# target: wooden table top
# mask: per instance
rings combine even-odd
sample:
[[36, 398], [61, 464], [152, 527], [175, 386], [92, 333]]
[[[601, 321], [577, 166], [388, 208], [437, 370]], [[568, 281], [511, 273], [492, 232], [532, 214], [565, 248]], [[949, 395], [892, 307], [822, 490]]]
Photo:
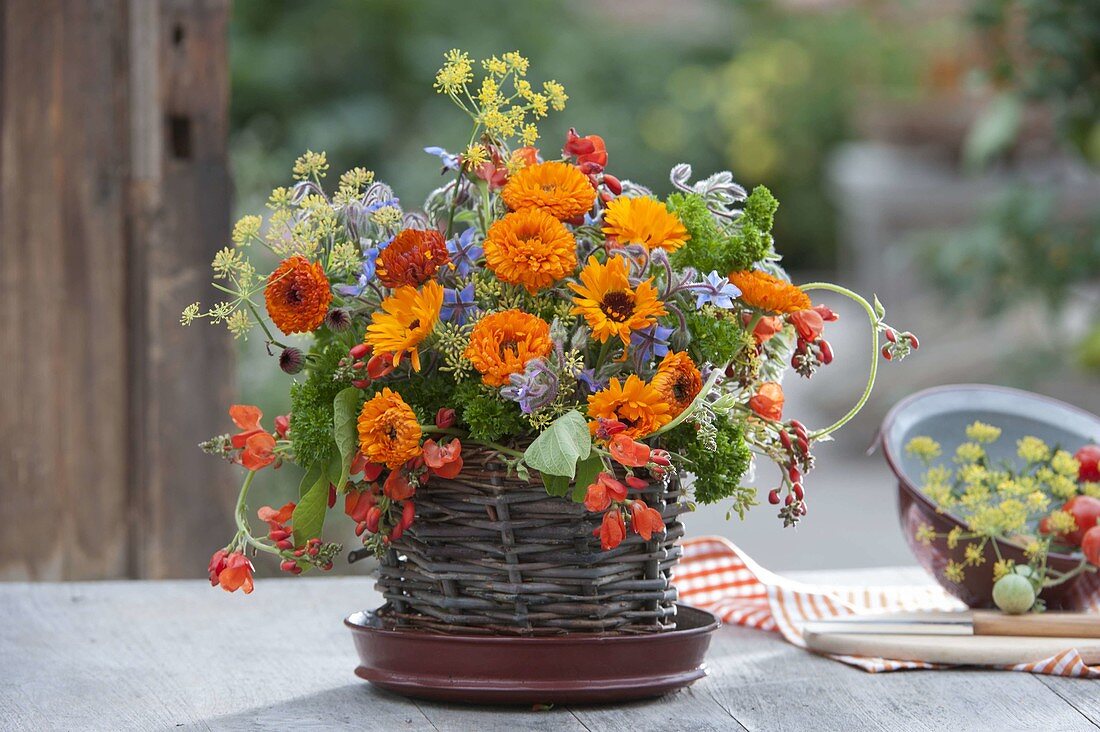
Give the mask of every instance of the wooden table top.
[[[870, 674], [792, 647], [775, 634], [726, 626], [717, 633], [707, 660], [712, 674], [685, 691], [654, 700], [611, 706], [556, 707], [548, 711], [451, 705], [410, 700], [373, 688], [352, 674], [357, 662], [350, 635], [341, 621], [349, 612], [380, 604], [369, 578], [263, 579], [252, 596], [220, 592], [201, 581], [0, 584], [0, 730], [106, 729], [456, 730], [620, 730], [630, 732], [685, 730], [896, 730], [1039, 729], [1063, 731], [1100, 728], [1100, 682], [977, 670], [923, 671]], [[900, 568], [797, 574], [804, 581], [855, 584], [927, 583], [919, 569]]]

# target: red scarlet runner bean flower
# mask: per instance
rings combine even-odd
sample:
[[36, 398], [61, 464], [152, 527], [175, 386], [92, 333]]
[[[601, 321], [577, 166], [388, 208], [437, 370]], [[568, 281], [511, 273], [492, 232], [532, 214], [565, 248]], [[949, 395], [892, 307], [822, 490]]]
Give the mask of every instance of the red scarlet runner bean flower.
[[599, 537], [604, 551], [617, 547], [623, 540], [626, 534], [625, 522], [621, 511], [618, 507], [608, 510], [605, 514], [600, 527], [593, 532]]
[[631, 519], [631, 528], [645, 540], [649, 541], [654, 533], [661, 533], [665, 531], [665, 526], [661, 514], [657, 509], [650, 507], [642, 501], [635, 500], [630, 503]]

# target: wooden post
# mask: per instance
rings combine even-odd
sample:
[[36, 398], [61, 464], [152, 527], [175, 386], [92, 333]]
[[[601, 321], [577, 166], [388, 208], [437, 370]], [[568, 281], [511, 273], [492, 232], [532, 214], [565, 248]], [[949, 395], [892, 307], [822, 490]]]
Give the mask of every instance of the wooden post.
[[229, 429], [225, 411], [232, 394], [232, 346], [224, 331], [178, 325], [180, 308], [207, 296], [208, 261], [229, 239], [229, 190], [226, 155], [228, 87], [227, 38], [228, 0], [88, 0], [3, 0], [0, 5], [0, 341], [9, 351], [0, 362], [0, 579], [41, 579], [202, 576], [208, 555], [228, 538], [233, 476], [225, 465], [197, 453], [196, 442]]

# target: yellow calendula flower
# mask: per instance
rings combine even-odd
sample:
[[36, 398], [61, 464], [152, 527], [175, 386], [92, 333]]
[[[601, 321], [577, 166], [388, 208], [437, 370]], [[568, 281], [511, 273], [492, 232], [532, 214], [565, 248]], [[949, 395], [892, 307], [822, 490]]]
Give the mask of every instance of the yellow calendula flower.
[[941, 445], [929, 436], [918, 436], [911, 439], [905, 446], [905, 451], [909, 454], [927, 463], [941, 455]]
[[961, 583], [963, 580], [965, 575], [963, 565], [958, 563], [951, 559], [944, 568], [944, 574], [945, 578], [954, 583]]
[[1000, 428], [980, 421], [975, 421], [966, 428], [966, 435], [968, 439], [981, 444], [988, 444], [994, 442], [999, 439], [1002, 431]]
[[373, 347], [375, 354], [390, 353], [396, 363], [408, 354], [414, 370], [419, 371], [421, 366], [418, 347], [432, 332], [439, 318], [443, 300], [443, 288], [433, 280], [426, 282], [421, 290], [406, 285], [395, 289], [392, 295], [382, 301], [380, 310], [372, 313], [372, 322], [367, 328], [364, 341]]
[[1017, 455], [1029, 463], [1035, 463], [1047, 460], [1050, 456], [1050, 448], [1046, 443], [1037, 437], [1027, 436], [1017, 441]]
[[603, 233], [618, 245], [639, 244], [649, 251], [659, 248], [671, 253], [683, 246], [691, 237], [678, 217], [662, 203], [650, 197], [631, 197], [621, 196], [610, 202], [605, 211]]
[[606, 264], [600, 263], [593, 255], [579, 275], [580, 283], [569, 282], [568, 286], [578, 295], [572, 299], [575, 305], [571, 313], [584, 317], [594, 337], [602, 343], [613, 337], [619, 337], [624, 347], [629, 347], [632, 332], [652, 326], [659, 317], [667, 313], [650, 278], [632, 287], [629, 281], [627, 261], [621, 257], [611, 257]]

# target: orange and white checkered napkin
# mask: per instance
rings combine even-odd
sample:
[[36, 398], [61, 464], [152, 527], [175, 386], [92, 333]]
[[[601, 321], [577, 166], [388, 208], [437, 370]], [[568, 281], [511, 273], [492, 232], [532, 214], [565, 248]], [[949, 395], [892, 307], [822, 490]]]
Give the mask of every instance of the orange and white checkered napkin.
[[[728, 623], [781, 633], [787, 641], [804, 648], [801, 627], [802, 622], [843, 616], [894, 611], [936, 610], [959, 610], [964, 606], [937, 586], [843, 587], [808, 584], [785, 579], [759, 566], [733, 544], [720, 537], [701, 537], [684, 542], [684, 555], [673, 577], [681, 601], [710, 610]], [[1069, 648], [1055, 656], [1042, 661], [998, 668], [1036, 673], [1100, 679], [1100, 666], [1087, 667], [1075, 649]], [[834, 655], [835, 659], [871, 672], [943, 668], [943, 665], [869, 657]], [[1080, 584], [1079, 607], [1100, 610], [1100, 582], [1091, 574]]]

